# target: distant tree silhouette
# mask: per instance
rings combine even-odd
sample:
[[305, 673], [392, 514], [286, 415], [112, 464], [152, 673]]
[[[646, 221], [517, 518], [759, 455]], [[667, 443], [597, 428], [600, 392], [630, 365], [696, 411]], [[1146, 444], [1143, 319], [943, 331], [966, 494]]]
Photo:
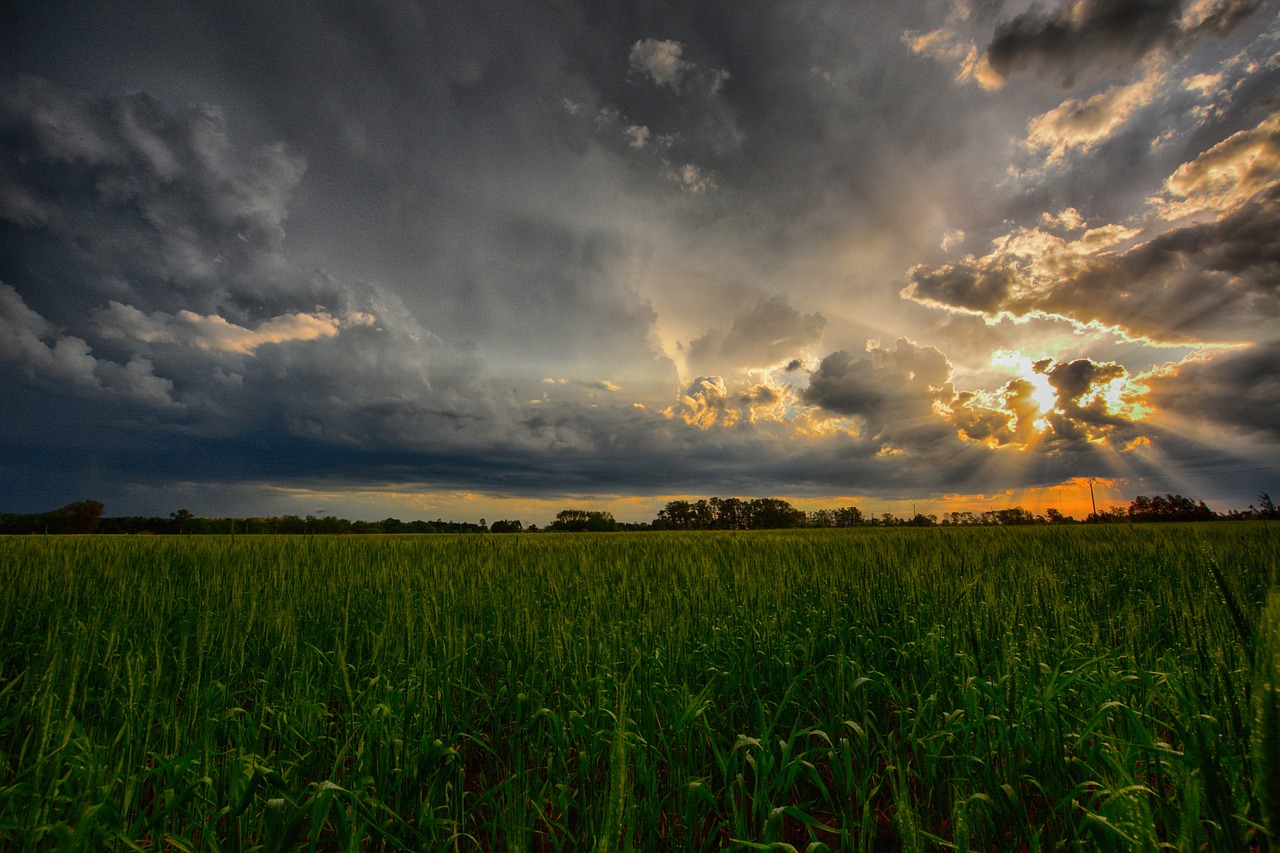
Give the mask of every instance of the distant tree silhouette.
[[866, 523], [865, 517], [860, 508], [853, 506], [837, 508], [834, 512], [834, 526], [842, 528], [860, 526]]
[[1129, 520], [1127, 512], [1124, 507], [1116, 506], [1111, 507], [1091, 514], [1085, 520], [1090, 523], [1120, 523]]
[[490, 532], [495, 533], [517, 533], [523, 531], [523, 526], [520, 520], [513, 520], [501, 519], [493, 522], [489, 527]]
[[608, 532], [617, 530], [618, 525], [613, 515], [606, 511], [592, 511], [576, 509], [569, 509], [558, 512], [555, 519], [546, 529], [554, 531], [569, 532]]
[[[51, 513], [55, 524], [50, 526], [50, 532], [75, 533], [92, 533], [96, 528], [102, 516], [104, 506], [101, 502], [94, 500], [84, 500], [67, 505]], [[54, 526], [60, 528], [55, 531]]]
[[176, 525], [178, 535], [187, 532], [187, 527], [196, 517], [188, 510], [184, 508], [170, 514], [170, 518]]
[[774, 498], [759, 498], [747, 501], [736, 498], [714, 498], [695, 501], [678, 500], [667, 503], [652, 523], [653, 529], [670, 530], [710, 530], [779, 529], [801, 527], [809, 523], [808, 515], [785, 500]]
[[1215, 513], [1202, 502], [1197, 502], [1189, 498], [1179, 495], [1168, 494], [1163, 497], [1159, 495], [1149, 497], [1141, 495], [1134, 499], [1127, 511], [1128, 520], [1136, 522], [1193, 521], [1206, 521], [1215, 519]]

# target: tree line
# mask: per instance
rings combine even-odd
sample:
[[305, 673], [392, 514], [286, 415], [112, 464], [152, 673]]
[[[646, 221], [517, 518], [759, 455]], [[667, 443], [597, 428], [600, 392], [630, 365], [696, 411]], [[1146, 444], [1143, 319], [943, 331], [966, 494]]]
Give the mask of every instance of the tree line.
[[329, 515], [222, 518], [198, 517], [183, 508], [164, 517], [103, 517], [104, 505], [96, 500], [79, 501], [50, 512], [33, 514], [0, 514], [0, 534], [237, 534], [501, 533], [721, 530], [930, 526], [1010, 526], [1087, 523], [1096, 524], [1280, 519], [1280, 511], [1266, 492], [1260, 492], [1257, 505], [1218, 514], [1201, 501], [1174, 494], [1136, 497], [1127, 507], [1115, 506], [1089, 515], [1081, 522], [1051, 507], [1039, 515], [1020, 507], [899, 517], [889, 512], [871, 516], [855, 506], [805, 511], [780, 498], [712, 498], [669, 501], [651, 522], [618, 522], [610, 512], [580, 509], [564, 509], [543, 529], [511, 519], [471, 522], [384, 519], [380, 521], [353, 521]]
[[[436, 520], [401, 521], [393, 518], [372, 522], [359, 520], [353, 521], [335, 516], [293, 515], [238, 518], [197, 516], [183, 508], [164, 517], [133, 516], [103, 517], [103, 503], [86, 499], [50, 512], [34, 514], [0, 514], [0, 534], [87, 533], [112, 534], [166, 534], [189, 535], [218, 534], [353, 534], [380, 533], [477, 533], [490, 531], [483, 518], [479, 523]], [[494, 522], [493, 530], [498, 533], [501, 522]]]

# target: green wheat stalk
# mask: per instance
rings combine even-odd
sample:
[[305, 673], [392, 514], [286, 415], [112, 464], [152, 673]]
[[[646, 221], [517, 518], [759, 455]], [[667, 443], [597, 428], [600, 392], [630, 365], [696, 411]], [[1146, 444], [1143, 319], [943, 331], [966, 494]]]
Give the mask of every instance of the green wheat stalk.
[[1269, 837], [1269, 850], [1280, 850], [1280, 589], [1269, 592], [1263, 613], [1256, 664], [1256, 678], [1254, 690], [1255, 714], [1252, 742], [1252, 750], [1255, 769], [1255, 784], [1261, 808], [1262, 823]]

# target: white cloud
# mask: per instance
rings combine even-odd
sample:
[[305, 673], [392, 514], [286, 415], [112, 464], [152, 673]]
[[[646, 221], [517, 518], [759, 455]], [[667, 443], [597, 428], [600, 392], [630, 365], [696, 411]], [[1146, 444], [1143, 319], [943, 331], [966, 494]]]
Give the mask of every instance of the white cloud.
[[648, 127], [637, 125], [630, 125], [624, 132], [628, 138], [630, 147], [640, 149], [645, 148], [650, 136], [650, 131]]
[[669, 88], [679, 94], [688, 87], [712, 96], [717, 95], [731, 76], [728, 70], [702, 67], [684, 58], [685, 46], [679, 41], [648, 38], [634, 43], [629, 56], [629, 68], [648, 77], [657, 85]]
[[686, 191], [696, 194], [701, 194], [717, 188], [717, 184], [713, 175], [704, 171], [694, 164], [687, 163], [681, 166], [669, 169], [667, 173], [668, 178], [678, 184]]
[[690, 67], [689, 63], [682, 58], [684, 47], [679, 41], [648, 38], [635, 42], [630, 53], [629, 60], [631, 69], [647, 74], [658, 86], [666, 86], [679, 92], [681, 80]]

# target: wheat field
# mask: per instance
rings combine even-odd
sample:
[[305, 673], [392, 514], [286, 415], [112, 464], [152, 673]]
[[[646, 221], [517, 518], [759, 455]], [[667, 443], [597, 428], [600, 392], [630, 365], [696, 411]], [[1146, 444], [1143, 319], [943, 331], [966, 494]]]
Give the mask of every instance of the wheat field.
[[691, 533], [324, 537], [9, 537], [0, 539], [0, 844], [5, 850], [600, 850], [1275, 850], [1280, 822], [1280, 525], [1255, 522], [1181, 525]]

